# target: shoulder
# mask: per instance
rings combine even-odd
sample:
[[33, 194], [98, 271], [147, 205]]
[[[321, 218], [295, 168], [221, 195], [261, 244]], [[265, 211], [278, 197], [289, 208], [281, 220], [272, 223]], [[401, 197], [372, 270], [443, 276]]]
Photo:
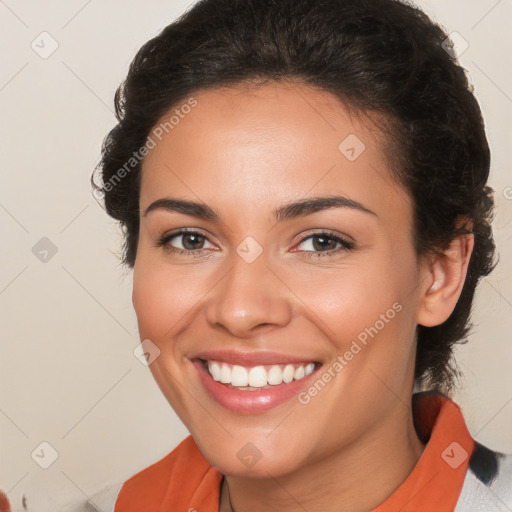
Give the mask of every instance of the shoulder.
[[164, 502], [168, 494], [178, 489], [185, 495], [187, 488], [193, 493], [194, 489], [199, 485], [211, 467], [199, 450], [192, 437], [188, 436], [171, 452], [160, 460], [136, 474], [124, 483], [119, 493], [115, 506], [115, 512], [135, 512], [157, 506]]
[[457, 506], [454, 512], [509, 512], [512, 508], [512, 454], [505, 454], [491, 450], [475, 441], [475, 448], [470, 458], [469, 465]]

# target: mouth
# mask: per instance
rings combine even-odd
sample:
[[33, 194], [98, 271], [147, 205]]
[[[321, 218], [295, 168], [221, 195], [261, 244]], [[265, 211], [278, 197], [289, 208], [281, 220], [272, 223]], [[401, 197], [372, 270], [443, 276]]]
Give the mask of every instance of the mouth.
[[220, 361], [199, 359], [203, 366], [208, 372], [214, 381], [219, 382], [230, 388], [245, 391], [254, 391], [266, 389], [300, 380], [312, 373], [321, 364], [315, 362], [305, 363], [294, 363], [252, 366], [248, 367]]
[[308, 386], [317, 373], [322, 363], [314, 361], [308, 362], [293, 362], [267, 365], [247, 366], [233, 364], [223, 361], [210, 359], [195, 358], [191, 360], [198, 372], [200, 379], [209, 396], [216, 402], [225, 408], [240, 414], [255, 414], [264, 412], [281, 404], [298, 395], [304, 388]]

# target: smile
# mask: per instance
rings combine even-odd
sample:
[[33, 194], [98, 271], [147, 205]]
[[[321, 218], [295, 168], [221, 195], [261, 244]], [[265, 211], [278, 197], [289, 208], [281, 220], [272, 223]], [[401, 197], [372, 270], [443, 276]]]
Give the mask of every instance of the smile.
[[306, 364], [288, 364], [262, 365], [247, 367], [230, 364], [225, 362], [208, 360], [204, 362], [211, 376], [215, 381], [245, 390], [265, 388], [299, 380], [311, 374], [315, 368], [315, 363], [313, 362]]
[[252, 415], [265, 412], [295, 397], [309, 385], [311, 380], [315, 376], [322, 364], [316, 362], [276, 363], [269, 365], [244, 366], [211, 359], [193, 358], [192, 362], [196, 369], [200, 380], [209, 397], [224, 408], [239, 414]]

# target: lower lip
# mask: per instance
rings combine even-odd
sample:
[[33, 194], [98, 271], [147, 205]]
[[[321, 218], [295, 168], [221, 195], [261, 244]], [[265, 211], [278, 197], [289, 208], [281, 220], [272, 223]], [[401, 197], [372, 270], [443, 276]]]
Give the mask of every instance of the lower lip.
[[242, 414], [256, 414], [264, 412], [283, 403], [293, 397], [299, 394], [301, 390], [307, 386], [313, 375], [315, 375], [319, 368], [316, 368], [311, 374], [296, 381], [285, 383], [257, 391], [246, 390], [244, 391], [235, 389], [214, 380], [208, 371], [200, 360], [193, 360], [192, 362], [197, 370], [201, 381], [206, 390], [214, 400], [224, 407], [232, 411]]

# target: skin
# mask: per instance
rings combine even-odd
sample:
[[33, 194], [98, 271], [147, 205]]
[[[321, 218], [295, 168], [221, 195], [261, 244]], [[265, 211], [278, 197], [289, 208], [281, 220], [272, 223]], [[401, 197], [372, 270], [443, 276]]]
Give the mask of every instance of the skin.
[[[413, 426], [411, 409], [417, 324], [436, 325], [448, 318], [460, 295], [473, 242], [471, 235], [456, 239], [442, 257], [420, 259], [413, 248], [411, 199], [392, 178], [384, 151], [385, 139], [369, 117], [358, 116], [328, 92], [302, 84], [280, 82], [251, 89], [240, 86], [195, 93], [197, 105], [160, 141], [144, 160], [140, 196], [140, 233], [134, 270], [133, 298], [141, 339], [150, 339], [162, 353], [149, 367], [163, 393], [194, 438], [205, 458], [225, 475], [222, 494], [225, 498], [227, 482], [234, 511], [369, 511], [390, 496], [411, 472], [424, 450]], [[293, 399], [258, 415], [237, 414], [214, 402], [203, 388], [189, 357], [204, 349], [267, 350], [299, 355], [329, 366], [348, 350], [360, 332], [373, 325], [397, 302], [402, 308], [307, 405]], [[282, 205], [299, 199], [338, 195], [358, 201], [374, 214], [347, 207], [330, 208], [300, 217], [276, 222], [271, 213]], [[205, 203], [221, 216], [218, 222], [159, 208], [144, 214], [149, 205], [161, 198], [175, 198]], [[196, 228], [206, 238], [174, 237], [166, 243], [177, 248], [189, 248], [189, 254], [175, 254], [156, 245], [163, 235], [184, 228]], [[337, 147], [351, 133], [365, 144], [365, 151], [354, 161], [349, 161]], [[248, 264], [235, 250], [250, 235], [264, 250], [254, 262]], [[236, 453], [250, 441], [261, 451], [261, 459], [249, 469], [239, 459]], [[327, 247], [318, 244], [321, 230], [328, 230], [356, 244], [349, 250], [329, 238]]]

